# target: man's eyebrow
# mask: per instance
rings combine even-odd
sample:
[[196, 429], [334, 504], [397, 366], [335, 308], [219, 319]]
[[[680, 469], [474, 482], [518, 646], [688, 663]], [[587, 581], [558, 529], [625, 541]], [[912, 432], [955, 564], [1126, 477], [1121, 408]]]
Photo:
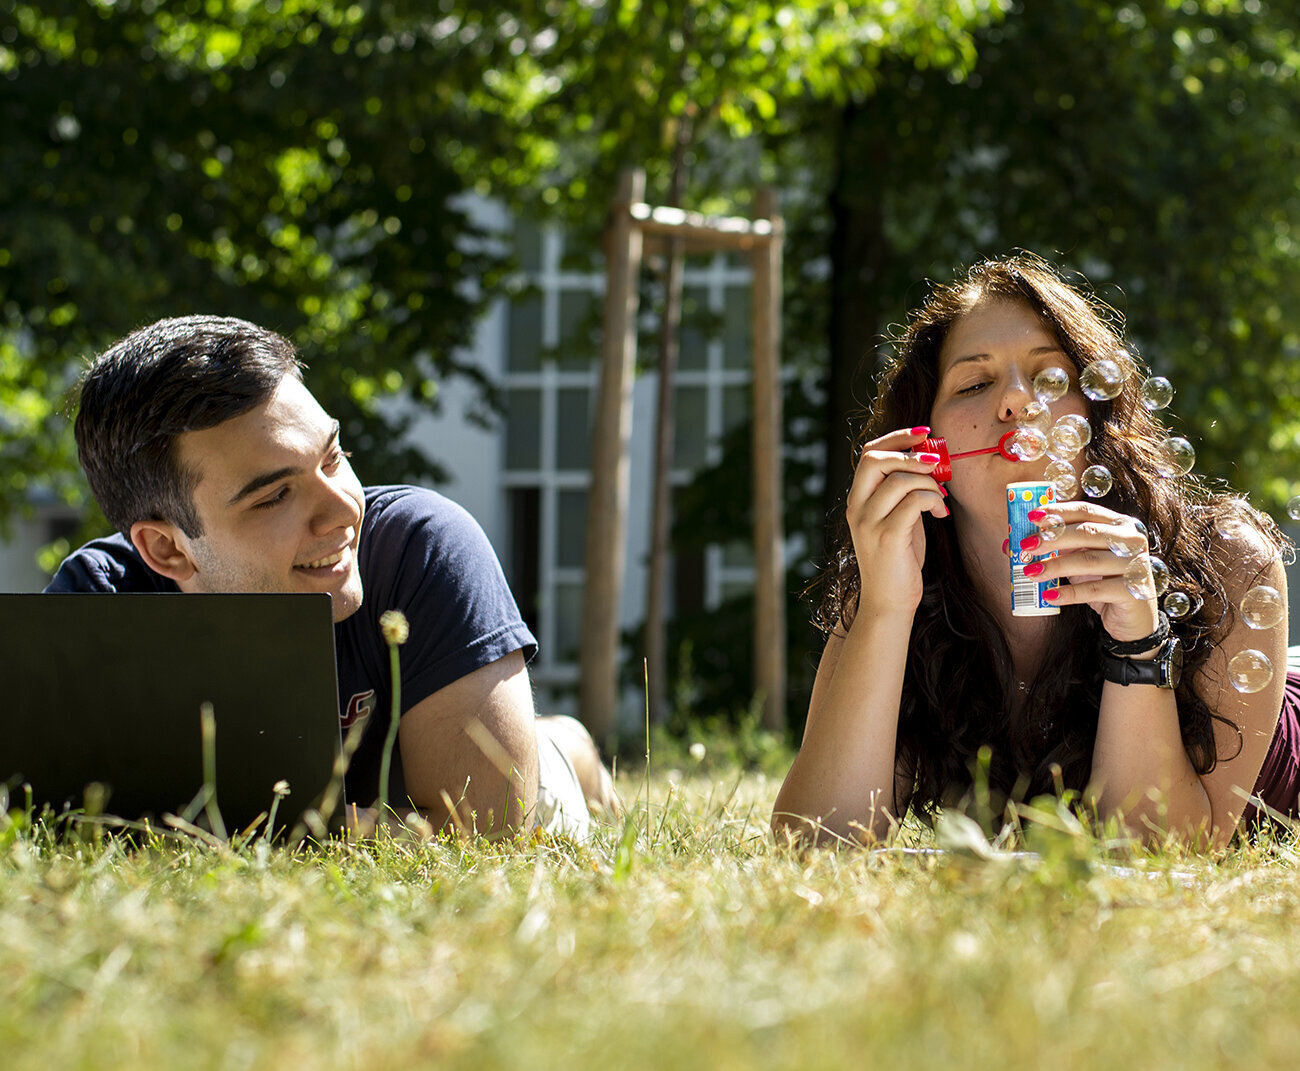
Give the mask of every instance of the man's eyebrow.
[[[282, 468], [257, 475], [244, 484], [228, 501], [227, 506], [232, 507], [263, 488], [287, 477], [299, 474], [303, 470], [298, 466], [287, 466]], [[336, 420], [331, 422], [329, 434], [321, 451], [323, 456], [336, 444], [340, 434], [340, 423]]]

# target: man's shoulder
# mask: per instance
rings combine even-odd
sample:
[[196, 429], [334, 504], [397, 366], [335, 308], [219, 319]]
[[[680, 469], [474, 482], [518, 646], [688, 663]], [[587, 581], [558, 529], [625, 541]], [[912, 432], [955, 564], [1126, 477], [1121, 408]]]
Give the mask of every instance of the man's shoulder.
[[481, 589], [482, 585], [505, 586], [501, 567], [495, 551], [480, 525], [466, 509], [434, 490], [404, 485], [365, 488], [366, 510], [359, 553], [359, 563], [369, 604], [372, 594], [389, 606], [399, 606], [408, 592], [438, 587], [443, 597], [449, 588]]
[[174, 583], [150, 570], [123, 534], [118, 533], [85, 544], [67, 557], [45, 589], [45, 593], [74, 593], [83, 592], [104, 593], [177, 591]]
[[376, 536], [405, 540], [417, 535], [438, 542], [454, 542], [467, 538], [483, 538], [479, 524], [465, 508], [435, 490], [409, 485], [385, 485], [365, 488], [366, 512], [362, 530], [372, 539]]

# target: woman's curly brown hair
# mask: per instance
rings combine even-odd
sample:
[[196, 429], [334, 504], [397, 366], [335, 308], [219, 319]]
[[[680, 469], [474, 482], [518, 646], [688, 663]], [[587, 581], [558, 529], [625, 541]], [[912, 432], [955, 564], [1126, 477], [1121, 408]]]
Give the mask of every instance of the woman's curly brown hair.
[[[1123, 343], [1121, 316], [1092, 295], [1065, 282], [1055, 268], [1037, 256], [1023, 254], [981, 261], [953, 284], [936, 286], [894, 341], [894, 354], [879, 380], [877, 397], [854, 449], [891, 430], [928, 423], [937, 388], [940, 350], [952, 324], [979, 304], [992, 300], [1023, 301], [1053, 335], [1079, 374], [1094, 359], [1116, 360], [1124, 374], [1125, 390], [1113, 400], [1088, 403], [1093, 440], [1086, 448], [1087, 463], [1105, 465], [1114, 476], [1113, 488], [1101, 503], [1146, 523], [1151, 548], [1169, 567], [1171, 589], [1187, 593], [1193, 610], [1172, 624], [1184, 647], [1184, 674], [1177, 695], [1182, 738], [1194, 769], [1206, 774], [1217, 762], [1213, 721], [1232, 724], [1209, 709], [1192, 690], [1192, 681], [1234, 619], [1222, 578], [1226, 562], [1215, 563], [1209, 551], [1235, 523], [1239, 549], [1261, 568], [1290, 545], [1272, 520], [1239, 498], [1212, 491], [1196, 474], [1167, 478], [1159, 473], [1159, 444], [1168, 434], [1137, 396], [1145, 370]], [[1013, 663], [1001, 630], [976, 595], [951, 527], [925, 514], [924, 592], [912, 626], [899, 718], [897, 765], [912, 787], [910, 803], [925, 815], [969, 787], [979, 748], [991, 746], [990, 788], [1004, 799], [1024, 799], [1063, 786], [1082, 791], [1090, 774], [1102, 682], [1097, 614], [1070, 611], [1051, 619], [1051, 633], [1040, 671], [1015, 716]], [[819, 579], [820, 601], [813, 621], [825, 632], [850, 626], [861, 582], [847, 523], [841, 516], [832, 559]]]

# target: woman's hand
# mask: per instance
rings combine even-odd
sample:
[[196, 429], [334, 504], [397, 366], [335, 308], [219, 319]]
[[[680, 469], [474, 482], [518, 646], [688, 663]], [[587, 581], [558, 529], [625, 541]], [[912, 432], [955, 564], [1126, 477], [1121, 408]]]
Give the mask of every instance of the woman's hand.
[[858, 608], [885, 614], [916, 610], [922, 591], [921, 569], [925, 555], [925, 541], [921, 518], [926, 511], [937, 517], [947, 517], [946, 493], [932, 475], [939, 458], [936, 454], [910, 454], [906, 451], [922, 443], [930, 429], [922, 427], [891, 432], [864, 445], [848, 495], [846, 513], [861, 580]]
[[[1146, 578], [1140, 589], [1150, 592], [1152, 597], [1135, 597], [1125, 576], [1139, 556], [1149, 552], [1147, 535], [1136, 519], [1086, 501], [1057, 503], [1048, 510], [1030, 512], [1030, 521], [1040, 522], [1043, 514], [1057, 513], [1065, 523], [1058, 537], [1047, 543], [1039, 536], [1028, 537], [1020, 547], [1037, 553], [1060, 552], [1057, 558], [1032, 562], [1024, 571], [1035, 580], [1066, 579], [1070, 581], [1045, 597], [1059, 606], [1086, 604], [1098, 614], [1107, 633], [1116, 641], [1125, 642], [1145, 638], [1157, 630], [1159, 608], [1149, 567], [1145, 566]], [[1040, 540], [1035, 545], [1025, 546], [1032, 539]]]

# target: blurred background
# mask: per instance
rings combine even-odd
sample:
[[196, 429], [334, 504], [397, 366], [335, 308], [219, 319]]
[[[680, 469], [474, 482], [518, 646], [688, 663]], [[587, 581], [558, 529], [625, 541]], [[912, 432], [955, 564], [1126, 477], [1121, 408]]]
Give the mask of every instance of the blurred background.
[[[620, 169], [645, 168], [649, 202], [744, 216], [759, 185], [778, 188], [786, 224], [783, 339], [791, 735], [799, 732], [819, 643], [799, 594], [823, 560], [824, 531], [849, 481], [850, 440], [893, 328], [925, 290], [980, 256], [1029, 249], [1084, 278], [1124, 317], [1135, 352], [1177, 389], [1167, 421], [1196, 445], [1198, 472], [1229, 482], [1278, 518], [1300, 484], [1300, 48], [1295, 5], [1251, 0], [1012, 3], [1005, 0], [561, 1], [509, 4], [432, 0], [348, 4], [313, 0], [0, 0], [0, 589], [37, 592], [68, 548], [107, 527], [88, 498], [71, 445], [69, 392], [86, 360], [125, 332], [161, 317], [199, 312], [242, 316], [292, 337], [309, 366], [307, 384], [338, 418], [363, 483], [418, 482], [439, 488], [471, 510], [491, 537], [542, 650], [532, 669], [543, 711], [572, 711], [578, 670], [590, 429], [604, 283], [601, 234]], [[686, 732], [702, 719], [743, 733], [753, 730], [748, 422], [750, 269], [743, 256], [687, 256], [675, 398], [668, 731]], [[648, 257], [644, 273], [624, 599], [625, 732], [639, 726], [662, 258]]]

